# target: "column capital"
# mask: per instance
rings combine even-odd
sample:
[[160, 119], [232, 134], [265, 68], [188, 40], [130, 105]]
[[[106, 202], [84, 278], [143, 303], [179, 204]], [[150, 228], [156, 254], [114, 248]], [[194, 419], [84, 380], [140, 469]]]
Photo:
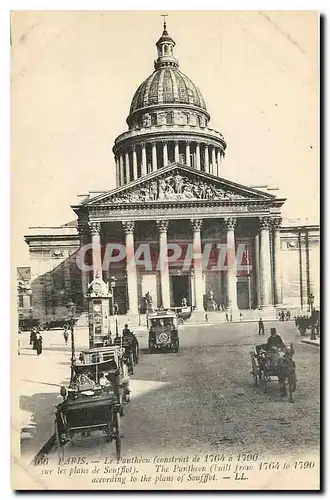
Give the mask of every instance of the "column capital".
[[136, 144], [133, 144], [130, 146], [133, 152], [136, 151]]
[[274, 230], [279, 230], [281, 226], [282, 222], [282, 218], [273, 218], [271, 221], [272, 226]]
[[260, 230], [261, 229], [269, 229], [271, 227], [272, 219], [273, 218], [266, 216], [262, 216], [264, 217], [259, 217]]
[[224, 218], [224, 222], [225, 228], [227, 231], [230, 230], [234, 230], [236, 226], [237, 222], [237, 218], [233, 217], [229, 218]]
[[146, 143], [145, 142], [141, 142], [140, 145], [142, 149], [145, 149], [146, 145]]
[[84, 236], [89, 234], [89, 226], [88, 221], [82, 221], [78, 220], [78, 224], [77, 229], [80, 236]]
[[92, 236], [95, 235], [100, 235], [101, 229], [101, 223], [99, 222], [88, 222], [88, 227], [90, 232]]
[[202, 228], [202, 219], [191, 219], [190, 222], [191, 227], [194, 233], [195, 232], [200, 232]]
[[122, 225], [125, 233], [126, 235], [129, 234], [133, 234], [135, 225], [135, 221], [122, 221]]
[[156, 220], [156, 225], [159, 232], [167, 232], [168, 228], [168, 220]]

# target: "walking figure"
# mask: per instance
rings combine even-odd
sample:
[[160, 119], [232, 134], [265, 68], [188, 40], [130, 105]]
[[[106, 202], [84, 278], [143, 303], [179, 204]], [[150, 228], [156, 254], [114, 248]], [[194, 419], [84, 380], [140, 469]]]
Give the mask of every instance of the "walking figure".
[[226, 314], [225, 312], [226, 322], [229, 322], [229, 317], [227, 311]]
[[208, 322], [208, 315], [209, 314], [205, 313], [205, 322]]
[[259, 327], [258, 334], [260, 335], [262, 335], [260, 334], [265, 335], [264, 324], [262, 320], [262, 319], [261, 317], [258, 323]]
[[64, 335], [65, 345], [67, 345], [68, 341], [69, 334], [68, 333], [68, 327], [66, 324], [64, 327], [63, 337]]

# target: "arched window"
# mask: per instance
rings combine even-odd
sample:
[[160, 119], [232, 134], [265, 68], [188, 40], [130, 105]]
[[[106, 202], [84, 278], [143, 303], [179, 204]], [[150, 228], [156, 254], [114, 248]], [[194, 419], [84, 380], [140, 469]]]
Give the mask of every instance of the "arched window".
[[167, 113], [166, 118], [166, 124], [169, 125], [173, 125], [173, 114], [171, 113]]
[[157, 124], [157, 113], [156, 115], [155, 113], [151, 115], [151, 126], [156, 126]]

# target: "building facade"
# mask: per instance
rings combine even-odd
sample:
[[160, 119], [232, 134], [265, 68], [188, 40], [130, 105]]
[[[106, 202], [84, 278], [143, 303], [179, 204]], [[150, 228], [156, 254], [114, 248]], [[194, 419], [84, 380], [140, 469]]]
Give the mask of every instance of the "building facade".
[[46, 317], [61, 314], [68, 298], [79, 304], [82, 311], [86, 309], [85, 296], [89, 282], [98, 275], [114, 288], [114, 299], [121, 313], [137, 314], [143, 307], [145, 294], [149, 291], [155, 306], [167, 308], [181, 305], [184, 298], [197, 311], [203, 312], [211, 301], [218, 307], [232, 310], [271, 309], [275, 307], [306, 308], [310, 293], [315, 294], [315, 303], [319, 302], [318, 292], [319, 286], [319, 227], [297, 222], [283, 224], [281, 212], [285, 199], [278, 197], [273, 189], [243, 186], [221, 177], [227, 144], [222, 134], [209, 127], [210, 117], [200, 90], [180, 70], [175, 54], [175, 41], [169, 36], [165, 23], [162, 35], [156, 44], [158, 57], [154, 64], [154, 71], [138, 88], [133, 98], [127, 120], [128, 130], [117, 137], [113, 148], [117, 187], [110, 191], [85, 196], [80, 203], [72, 206], [77, 218], [73, 225], [60, 228], [35, 228], [25, 238], [30, 247], [34, 313]]

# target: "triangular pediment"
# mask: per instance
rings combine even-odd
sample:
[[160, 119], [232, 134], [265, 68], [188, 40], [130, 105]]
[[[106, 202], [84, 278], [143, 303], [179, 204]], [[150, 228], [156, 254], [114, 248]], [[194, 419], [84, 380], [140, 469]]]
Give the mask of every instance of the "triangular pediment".
[[89, 206], [109, 204], [141, 203], [206, 201], [255, 200], [273, 201], [276, 197], [273, 195], [256, 190], [210, 174], [205, 173], [195, 169], [178, 163], [174, 163], [118, 188], [102, 194], [86, 201], [82, 204]]

